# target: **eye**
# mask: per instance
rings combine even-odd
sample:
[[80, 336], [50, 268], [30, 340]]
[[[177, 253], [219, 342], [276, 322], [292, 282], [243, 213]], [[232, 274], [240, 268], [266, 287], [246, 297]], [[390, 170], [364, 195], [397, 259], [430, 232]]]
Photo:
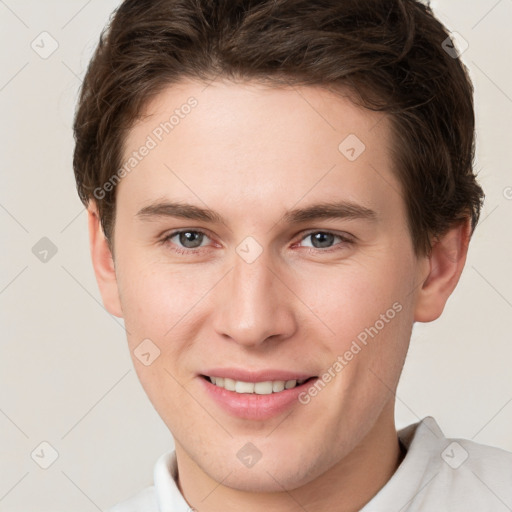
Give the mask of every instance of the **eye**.
[[[193, 254], [200, 251], [200, 249], [208, 245], [205, 241], [210, 240], [210, 238], [203, 230], [184, 229], [171, 232], [160, 243], [171, 246], [172, 250], [180, 254]], [[329, 252], [343, 249], [354, 244], [354, 240], [346, 236], [327, 231], [316, 230], [305, 234], [297, 245], [301, 245], [307, 239], [311, 239], [311, 245], [304, 246], [308, 251], [317, 252]], [[339, 242], [335, 243], [337, 239]]]
[[[301, 238], [301, 242], [309, 238], [313, 244], [305, 247], [311, 247], [314, 249], [329, 249], [336, 250], [336, 245], [344, 246], [348, 246], [354, 243], [349, 237], [327, 231], [311, 231]], [[335, 244], [334, 249], [332, 244], [336, 241], [337, 238], [342, 242]], [[325, 250], [321, 252], [330, 252]]]
[[[172, 232], [163, 239], [162, 243], [175, 245], [174, 250], [179, 253], [193, 253], [195, 249], [202, 247], [202, 243], [204, 240], [209, 238], [203, 231], [186, 229]], [[171, 241], [176, 237], [176, 241]]]

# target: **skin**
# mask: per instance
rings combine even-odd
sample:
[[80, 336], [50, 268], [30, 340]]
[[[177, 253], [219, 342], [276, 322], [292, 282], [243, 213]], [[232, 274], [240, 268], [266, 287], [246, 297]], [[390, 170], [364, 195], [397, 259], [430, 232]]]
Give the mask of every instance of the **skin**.
[[[267, 87], [253, 83], [236, 84], [218, 80], [207, 86], [189, 80], [168, 88], [146, 106], [146, 116], [133, 126], [125, 143], [125, 157], [142, 145], [154, 128], [192, 95], [199, 103], [118, 185], [113, 258], [101, 229], [93, 201], [88, 209], [92, 261], [105, 307], [111, 314], [124, 318], [132, 361], [145, 391], [175, 439], [180, 489], [189, 504], [201, 511], [358, 511], [391, 477], [401, 460], [394, 421], [394, 396], [415, 321], [428, 322], [439, 317], [463, 270], [470, 236], [469, 221], [458, 224], [435, 243], [430, 257], [414, 256], [400, 184], [393, 173], [389, 119], [356, 106], [347, 99], [319, 87]], [[245, 420], [229, 415], [207, 396], [197, 374], [207, 368], [227, 366], [248, 369], [287, 369], [319, 376], [350, 348], [353, 340], [397, 302], [403, 307], [308, 405], [296, 404], [282, 414], [265, 421]], [[282, 220], [286, 210], [332, 200], [350, 200], [376, 211], [377, 222], [360, 219], [313, 220], [291, 226]], [[166, 217], [139, 219], [135, 214], [146, 205], [163, 198], [211, 208], [223, 216], [226, 224]], [[178, 254], [175, 249], [189, 250], [177, 236], [163, 244], [162, 239], [176, 229], [200, 230], [206, 233], [198, 253]], [[348, 134], [356, 134], [367, 148], [355, 161], [349, 161], [337, 148]], [[133, 351], [147, 337], [160, 349], [160, 356], [147, 367], [136, 358]], [[250, 235], [261, 245], [262, 254], [250, 265], [236, 253], [237, 246]], [[247, 442], [253, 443], [263, 456], [252, 468], [243, 466], [236, 454]], [[351, 245], [334, 236], [324, 248], [315, 246], [310, 230], [351, 236]]]

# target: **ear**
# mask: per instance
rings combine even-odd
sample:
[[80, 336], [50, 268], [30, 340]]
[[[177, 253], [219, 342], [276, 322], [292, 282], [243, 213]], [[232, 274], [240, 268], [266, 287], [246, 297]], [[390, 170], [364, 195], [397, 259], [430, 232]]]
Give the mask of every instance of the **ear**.
[[418, 294], [415, 310], [415, 321], [428, 322], [435, 320], [442, 314], [447, 301], [457, 284], [465, 264], [471, 233], [471, 220], [467, 218], [451, 228], [443, 235], [434, 241], [431, 254], [428, 258], [430, 268], [428, 276], [424, 279], [421, 289]]
[[120, 301], [113, 257], [106, 238], [103, 231], [95, 203], [91, 201], [88, 207], [88, 220], [89, 236], [91, 257], [97, 282], [101, 293], [104, 305], [108, 312], [115, 316], [122, 318], [123, 315]]

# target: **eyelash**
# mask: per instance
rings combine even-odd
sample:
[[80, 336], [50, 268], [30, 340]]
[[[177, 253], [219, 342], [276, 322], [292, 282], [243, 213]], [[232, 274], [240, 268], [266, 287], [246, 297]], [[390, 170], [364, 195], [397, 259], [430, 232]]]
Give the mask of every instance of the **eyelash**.
[[[329, 231], [316, 229], [318, 230], [311, 230], [305, 233], [299, 241], [300, 243], [309, 236], [318, 233], [333, 235], [341, 240], [341, 243], [336, 245], [341, 245], [350, 247], [354, 244], [354, 240], [348, 237]], [[171, 239], [180, 234], [189, 232], [201, 234], [205, 235], [207, 238], [211, 238], [206, 232], [198, 229], [180, 229], [172, 232], [164, 237], [161, 241], [162, 244], [167, 245], [175, 245], [170, 242]], [[177, 247], [173, 247], [172, 250], [177, 253], [183, 255], [187, 255], [196, 254], [205, 248], [201, 247], [190, 249]], [[307, 253], [332, 253], [341, 249], [333, 247], [325, 249], [306, 247]]]

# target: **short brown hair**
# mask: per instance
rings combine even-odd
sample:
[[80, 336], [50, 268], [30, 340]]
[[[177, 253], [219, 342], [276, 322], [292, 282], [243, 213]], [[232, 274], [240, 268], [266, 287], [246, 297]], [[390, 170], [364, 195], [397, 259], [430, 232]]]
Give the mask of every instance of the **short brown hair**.
[[401, 184], [408, 215], [408, 225], [416, 255], [427, 255], [431, 249], [431, 236], [439, 236], [458, 221], [471, 218], [472, 233], [478, 221], [484, 194], [473, 173], [474, 134], [473, 88], [465, 67], [457, 56], [443, 48], [450, 33], [433, 15], [429, 6], [413, 0], [126, 0], [118, 8], [103, 32], [82, 84], [74, 123], [75, 147], [73, 163], [78, 192], [83, 204], [96, 201], [103, 230], [112, 250], [115, 217], [116, 187], [98, 196], [96, 192], [121, 166], [124, 139], [150, 99], [168, 86], [188, 78], [207, 82], [219, 76], [233, 80], [252, 80], [277, 85], [320, 85], [330, 89], [351, 91], [359, 104], [369, 109], [388, 113], [391, 120], [395, 171]]

